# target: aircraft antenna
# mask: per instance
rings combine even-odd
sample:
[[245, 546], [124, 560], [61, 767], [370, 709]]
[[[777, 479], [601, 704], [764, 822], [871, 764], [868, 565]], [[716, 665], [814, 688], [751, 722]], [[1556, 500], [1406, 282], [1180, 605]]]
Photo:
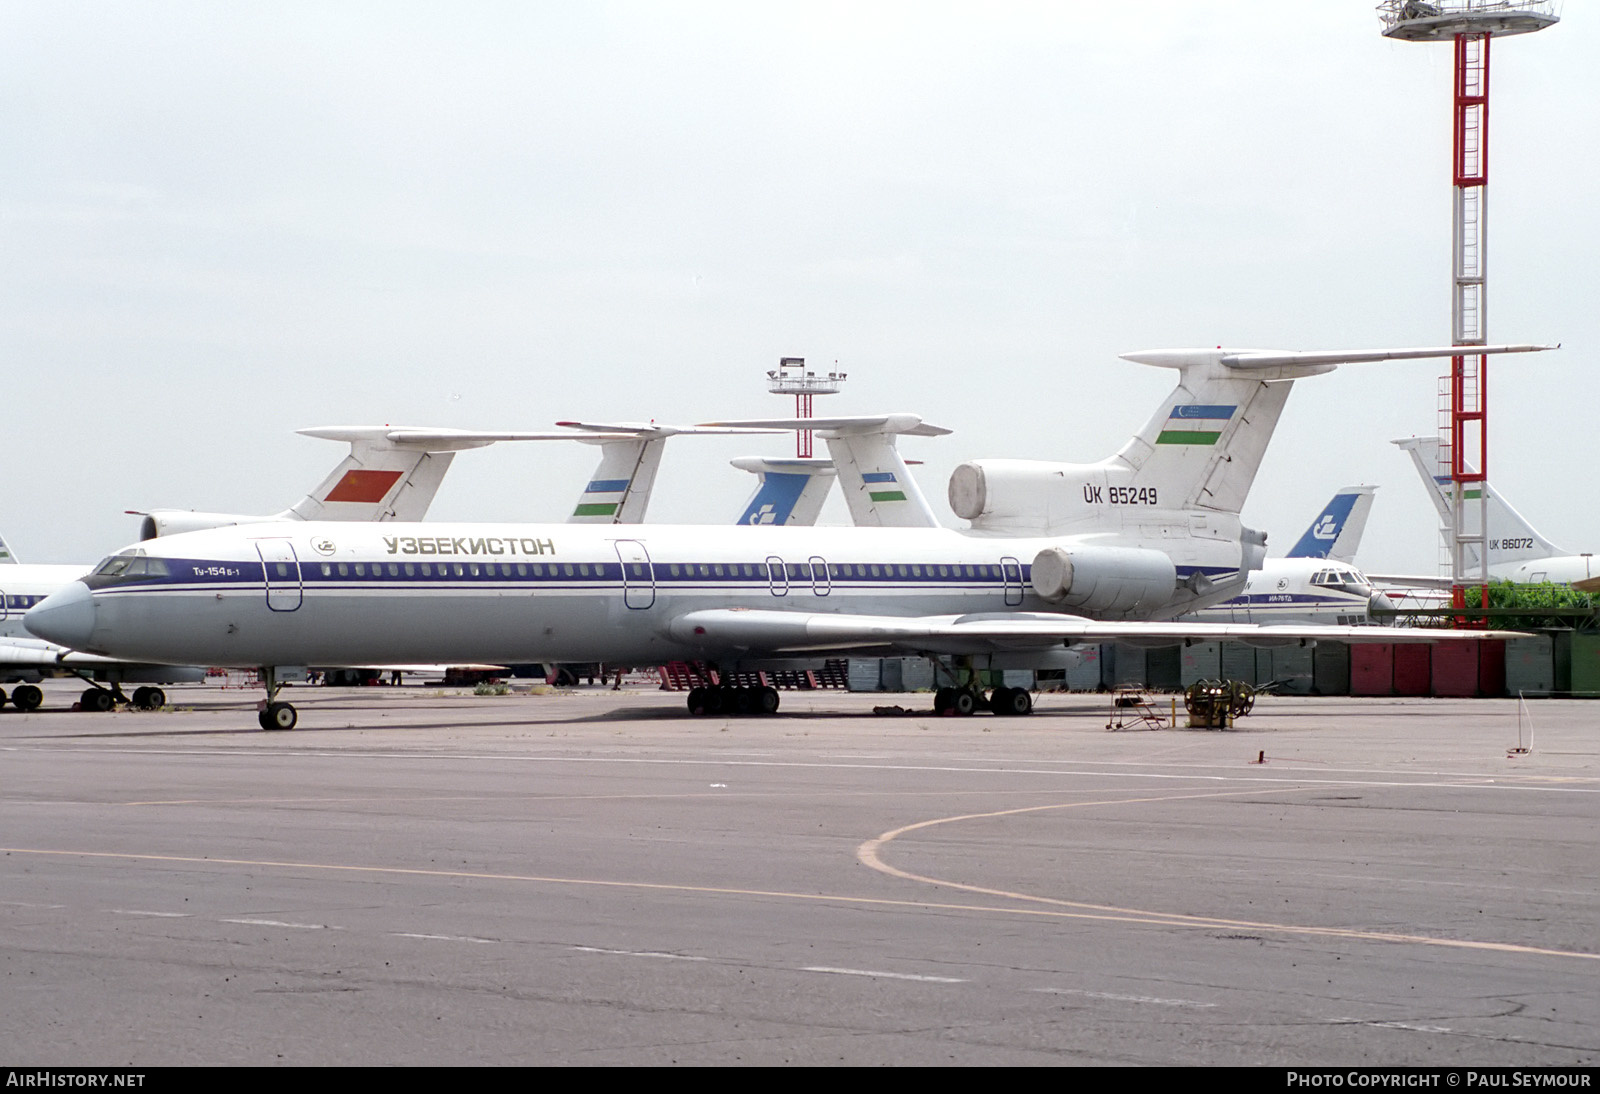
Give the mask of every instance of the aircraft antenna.
[[[1378, 6], [1384, 36], [1405, 41], [1453, 43], [1454, 63], [1451, 170], [1453, 198], [1452, 346], [1486, 345], [1488, 124], [1490, 43], [1494, 37], [1537, 32], [1559, 21], [1551, 0], [1386, 0]], [[1465, 608], [1465, 585], [1480, 584], [1485, 609], [1488, 596], [1487, 488], [1487, 384], [1485, 355], [1453, 356], [1450, 374], [1439, 381], [1439, 474], [1451, 478], [1451, 522], [1440, 534], [1449, 545], [1453, 608]]]
[[[792, 394], [795, 398], [796, 418], [808, 419], [813, 417], [813, 396], [838, 393], [847, 377], [844, 372], [831, 371], [822, 376], [807, 370], [803, 357], [781, 357], [778, 369], [768, 371], [769, 392], [782, 395]], [[813, 432], [807, 428], [796, 432], [797, 458], [811, 458], [813, 454]]]

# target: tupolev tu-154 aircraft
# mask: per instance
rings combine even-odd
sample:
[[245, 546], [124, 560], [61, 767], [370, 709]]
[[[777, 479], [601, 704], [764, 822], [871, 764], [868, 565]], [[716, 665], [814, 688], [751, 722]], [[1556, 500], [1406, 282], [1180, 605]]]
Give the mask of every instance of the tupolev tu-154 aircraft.
[[[300, 435], [349, 442], [350, 451], [319, 485], [283, 512], [269, 517], [158, 508], [141, 513], [141, 540], [197, 530], [276, 521], [377, 522], [421, 520], [430, 506], [456, 453], [506, 440], [570, 439], [570, 433], [495, 433], [450, 429], [383, 426], [339, 426], [302, 429]], [[166, 697], [158, 685], [202, 680], [205, 672], [192, 661], [185, 666], [143, 663], [74, 651], [28, 636], [23, 625], [24, 610], [89, 571], [88, 564], [20, 564], [0, 542], [0, 681], [21, 682], [9, 699], [21, 711], [37, 709], [44, 696], [34, 682], [48, 675], [76, 675], [90, 685], [80, 697], [82, 710], [109, 711], [120, 701], [143, 709], [163, 706]], [[121, 689], [124, 683], [140, 684], [130, 699]], [[626, 434], [590, 434], [603, 439], [624, 438]], [[0, 688], [0, 706], [8, 700]]]
[[[265, 523], [194, 532], [132, 546], [30, 610], [26, 625], [42, 638], [106, 656], [261, 668], [267, 696], [258, 716], [262, 728], [291, 729], [298, 719], [293, 705], [278, 699], [280, 669], [319, 663], [598, 661], [641, 664], [700, 659], [727, 671], [852, 652], [955, 657], [966, 681], [936, 698], [936, 705], [967, 714], [982, 702], [998, 713], [1028, 713], [1032, 700], [1022, 688], [982, 695], [972, 668], [1052, 655], [1075, 642], [1242, 639], [1268, 645], [1325, 638], [1358, 641], [1471, 640], [1489, 633], [1304, 625], [1204, 624], [1171, 619], [1235, 595], [1265, 555], [1265, 535], [1244, 527], [1238, 516], [1293, 382], [1352, 362], [1448, 356], [1464, 351], [1446, 348], [1338, 352], [1197, 349], [1128, 353], [1126, 360], [1177, 370], [1178, 383], [1146, 425], [1115, 455], [1091, 465], [983, 459], [958, 466], [949, 488], [953, 507], [970, 528], [830, 528], [549, 525]], [[690, 692], [691, 711], [714, 711], [730, 701], [754, 713], [776, 711], [776, 690], [710, 688]], [[1473, 354], [1543, 350], [1530, 346], [1471, 347]]]

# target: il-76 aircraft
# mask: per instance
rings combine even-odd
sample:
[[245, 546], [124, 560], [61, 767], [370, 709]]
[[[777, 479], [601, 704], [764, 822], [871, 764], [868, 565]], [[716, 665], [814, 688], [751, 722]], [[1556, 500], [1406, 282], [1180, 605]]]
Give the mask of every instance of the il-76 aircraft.
[[1243, 591], [1231, 599], [1193, 614], [1194, 619], [1210, 622], [1299, 622], [1344, 624], [1366, 624], [1371, 613], [1394, 612], [1394, 607], [1353, 563], [1373, 500], [1374, 486], [1352, 486], [1338, 491], [1284, 558], [1270, 558], [1248, 577]]
[[[983, 460], [961, 465], [951, 479], [951, 501], [970, 529], [750, 527], [600, 526], [595, 525], [266, 523], [195, 532], [134, 545], [30, 610], [26, 624], [40, 637], [97, 654], [143, 660], [259, 667], [268, 693], [258, 718], [263, 728], [292, 729], [298, 713], [278, 696], [279, 669], [310, 664], [573, 661], [649, 664], [694, 658], [731, 671], [846, 653], [952, 656], [967, 682], [936, 697], [936, 705], [967, 714], [982, 701], [998, 713], [1027, 713], [1032, 699], [1020, 688], [983, 696], [972, 669], [1047, 657], [1076, 642], [1125, 641], [1162, 644], [1186, 639], [1416, 641], [1450, 636], [1450, 632], [1305, 625], [1279, 627], [1171, 622], [1173, 617], [1234, 596], [1265, 555], [1265, 535], [1243, 527], [1238, 516], [1294, 379], [1356, 361], [1449, 356], [1463, 351], [1448, 348], [1344, 352], [1169, 350], [1125, 355], [1132, 361], [1176, 369], [1180, 381], [1143, 429], [1115, 455], [1092, 465]], [[690, 710], [711, 711], [729, 703], [768, 714], [779, 704], [776, 690], [711, 688], [690, 693]], [[1516, 352], [1545, 347], [1497, 345], [1470, 352]]]

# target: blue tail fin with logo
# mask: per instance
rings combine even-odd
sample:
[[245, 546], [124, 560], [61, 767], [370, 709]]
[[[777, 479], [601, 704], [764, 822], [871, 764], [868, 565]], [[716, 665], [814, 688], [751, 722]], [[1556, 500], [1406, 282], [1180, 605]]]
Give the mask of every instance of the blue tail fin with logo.
[[1340, 489], [1286, 556], [1292, 558], [1328, 558], [1353, 564], [1372, 504], [1375, 486], [1355, 486]]

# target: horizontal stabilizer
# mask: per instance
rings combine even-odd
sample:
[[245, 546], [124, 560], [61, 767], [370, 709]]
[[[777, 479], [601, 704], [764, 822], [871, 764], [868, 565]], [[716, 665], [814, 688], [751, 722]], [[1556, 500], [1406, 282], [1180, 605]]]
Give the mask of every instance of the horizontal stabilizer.
[[775, 428], [717, 427], [700, 425], [680, 426], [657, 423], [622, 422], [618, 423], [593, 423], [573, 421], [558, 421], [557, 425], [578, 432], [551, 435], [558, 438], [600, 440], [603, 435], [616, 438], [659, 439], [683, 435], [718, 435], [771, 434], [783, 431]]
[[920, 436], [941, 436], [951, 434], [953, 430], [924, 423], [920, 416], [912, 414], [890, 414], [886, 415], [821, 418], [784, 418], [741, 420], [705, 423], [709, 426], [772, 430], [812, 430], [820, 435], [851, 436], [878, 433]]
[[1119, 356], [1132, 362], [1172, 368], [1213, 363], [1240, 370], [1252, 370], [1291, 366], [1320, 367], [1393, 360], [1535, 352], [1558, 349], [1558, 345], [1515, 344], [1337, 351], [1298, 351], [1212, 348], [1137, 351]]

